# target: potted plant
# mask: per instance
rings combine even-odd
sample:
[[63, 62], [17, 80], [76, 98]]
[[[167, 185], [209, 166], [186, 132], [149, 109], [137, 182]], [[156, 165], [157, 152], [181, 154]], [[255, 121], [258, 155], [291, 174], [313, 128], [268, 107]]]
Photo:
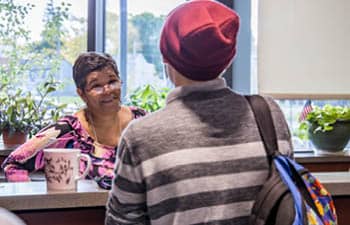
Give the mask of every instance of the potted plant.
[[[4, 143], [12, 145], [18, 143], [7, 142], [7, 137], [14, 138], [18, 133], [21, 137], [19, 142], [24, 142], [27, 135], [31, 136], [49, 123], [58, 119], [62, 113], [63, 109], [66, 105], [56, 103], [49, 97], [49, 93], [55, 92], [59, 85], [53, 78], [58, 72], [60, 68], [62, 57], [59, 50], [61, 45], [60, 37], [64, 34], [63, 23], [68, 17], [68, 9], [70, 5], [62, 2], [60, 6], [55, 7], [52, 1], [48, 1], [44, 21], [44, 28], [42, 32], [40, 41], [32, 41], [30, 37], [31, 31], [26, 25], [29, 14], [29, 12], [36, 6], [30, 3], [25, 4], [14, 1], [6, 1], [0, 4], [0, 14], [2, 18], [0, 22], [0, 43], [1, 47], [0, 78], [0, 134], [5, 138]], [[36, 89], [30, 89], [30, 85], [35, 85]], [[19, 90], [28, 88], [25, 92]], [[34, 83], [33, 75], [36, 78]]]
[[345, 106], [344, 107], [338, 106], [333, 106], [328, 104], [321, 108], [316, 106], [306, 117], [306, 120], [301, 123], [299, 127], [299, 131], [307, 138], [312, 142], [316, 149], [331, 152], [335, 152], [342, 151], [345, 147], [349, 141], [350, 137], [350, 108]]
[[56, 121], [63, 114], [63, 110], [66, 106], [66, 104], [59, 104], [48, 98], [49, 94], [55, 91], [58, 84], [57, 82], [50, 81], [44, 83], [43, 86], [37, 88], [38, 95], [32, 95], [31, 92], [25, 92], [18, 90], [12, 93], [4, 94], [0, 95], [0, 133], [2, 135], [5, 146], [10, 147], [24, 143], [26, 140], [27, 135], [31, 136], [50, 123]]

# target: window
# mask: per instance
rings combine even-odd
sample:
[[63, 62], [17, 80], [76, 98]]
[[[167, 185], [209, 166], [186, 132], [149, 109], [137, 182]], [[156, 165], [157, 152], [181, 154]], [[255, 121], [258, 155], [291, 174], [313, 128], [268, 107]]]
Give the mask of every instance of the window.
[[[146, 84], [151, 84], [156, 87], [163, 87], [168, 85], [164, 76], [161, 55], [159, 49], [159, 34], [165, 18], [169, 11], [185, 0], [178, 0], [165, 1], [159, 0], [146, 1], [138, 0], [133, 1], [121, 0], [90, 1], [85, 0], [14, 0], [11, 4], [15, 7], [20, 6], [23, 11], [23, 17], [20, 16], [20, 10], [11, 9], [11, 13], [18, 14], [18, 21], [14, 23], [14, 32], [18, 29], [23, 31], [20, 37], [15, 33], [8, 35], [5, 29], [9, 23], [3, 19], [2, 40], [7, 40], [11, 42], [0, 41], [0, 54], [3, 70], [0, 80], [17, 80], [24, 90], [34, 89], [32, 87], [44, 82], [49, 77], [62, 82], [61, 88], [53, 94], [59, 101], [69, 103], [82, 103], [76, 93], [75, 86], [72, 80], [72, 66], [79, 53], [87, 50], [88, 41], [91, 36], [88, 32], [88, 13], [96, 13], [89, 25], [93, 28], [90, 32], [94, 32], [94, 46], [88, 50], [97, 51], [104, 51], [111, 54], [117, 60], [123, 81], [123, 96], [137, 88]], [[7, 70], [16, 71], [16, 69], [20, 71], [10, 78], [5, 74]], [[12, 68], [7, 68], [6, 63], [12, 59]], [[15, 68], [18, 59], [23, 63], [19, 68]], [[12, 58], [14, 52], [19, 53], [20, 47], [23, 52], [17, 56]], [[7, 14], [2, 6], [2, 14]], [[97, 36], [106, 38], [101, 40]], [[103, 20], [99, 20], [102, 14]]]
[[[62, 102], [82, 104], [75, 92], [75, 86], [72, 80], [72, 74], [71, 67], [79, 53], [87, 50], [88, 40], [88, 3], [101, 4], [94, 7], [95, 13], [99, 10], [105, 21], [100, 30], [95, 29], [98, 25], [95, 18], [91, 23], [97, 35], [101, 35], [104, 40], [96, 39], [96, 46], [91, 50], [104, 51], [111, 54], [117, 60], [123, 83], [123, 96], [130, 94], [133, 90], [146, 84], [151, 84], [156, 87], [162, 87], [170, 85], [164, 76], [161, 55], [159, 51], [159, 41], [160, 31], [166, 16], [173, 8], [186, 0], [151, 0], [147, 1], [139, 0], [89, 0], [16, 0], [2, 2], [0, 6], [0, 15], [2, 19], [0, 23], [0, 88], [8, 82], [15, 82], [23, 89], [35, 92], [34, 87], [51, 77], [62, 82], [61, 89], [53, 94]], [[243, 93], [257, 93], [259, 84], [258, 77], [259, 43], [258, 27], [259, 21], [258, 16], [259, 0], [241, 1], [219, 0], [228, 5], [233, 5], [241, 17], [241, 26], [238, 50], [233, 71], [233, 89]], [[306, 94], [304, 98], [298, 95], [298, 99], [280, 97], [278, 101], [285, 115], [291, 129], [292, 134], [296, 135], [298, 127], [298, 120], [299, 114], [308, 96]], [[321, 106], [327, 103], [343, 105], [350, 105], [350, 100], [341, 99], [337, 100], [312, 100], [313, 105]], [[310, 147], [307, 143], [299, 141], [295, 135], [296, 148]], [[292, 4], [296, 7], [305, 1], [300, 0], [287, 3]], [[347, 14], [340, 10], [337, 21]], [[335, 33], [340, 36], [344, 32], [340, 29]], [[318, 7], [329, 3], [323, 0]], [[341, 4], [348, 4], [346, 0], [341, 0]], [[318, 0], [308, 1], [308, 4], [314, 3]], [[338, 63], [346, 61], [344, 56]], [[338, 6], [334, 5], [333, 12]], [[247, 28], [251, 22], [251, 29]], [[349, 51], [345, 51], [345, 57]], [[246, 76], [247, 72], [251, 76]], [[347, 85], [347, 81], [342, 83]]]
[[106, 0], [106, 30], [105, 51], [113, 55], [117, 60], [124, 86], [123, 90], [127, 90], [123, 93], [126, 95], [137, 88], [147, 84], [151, 84], [156, 87], [164, 87], [168, 85], [164, 75], [161, 55], [159, 49], [159, 38], [161, 29], [166, 15], [175, 7], [185, 0], [170, 0], [166, 1], [160, 0], [151, 0], [147, 1], [139, 0], [128, 1], [122, 0], [117, 1], [113, 0]]
[[[314, 19], [318, 17], [322, 10], [330, 2], [324, 1], [295, 1], [279, 3], [267, 8], [267, 4], [275, 4], [270, 1], [264, 2], [265, 6], [265, 11], [261, 10], [258, 3], [263, 4], [255, 0], [251, 0], [251, 17], [252, 21], [251, 25], [252, 45], [251, 55], [252, 87], [253, 93], [261, 92], [271, 94], [277, 98], [277, 102], [283, 111], [293, 136], [294, 146], [296, 150], [309, 150], [313, 148], [310, 142], [299, 140], [298, 135], [299, 122], [298, 120], [303, 107], [308, 98], [313, 98], [318, 100], [312, 100], [312, 105], [321, 107], [326, 104], [345, 106], [350, 106], [350, 100], [348, 100], [348, 88], [343, 84], [330, 84], [329, 80], [336, 79], [324, 73], [305, 75], [301, 77], [289, 73], [290, 65], [294, 65], [295, 59], [299, 57], [304, 62], [296, 64], [305, 69], [299, 71], [312, 73], [327, 64], [329, 68], [334, 68], [328, 70], [335, 72], [329, 74], [337, 74], [339, 68], [347, 68], [347, 64], [342, 64], [348, 51], [342, 51], [342, 44], [334, 44], [326, 46], [334, 49], [327, 55], [326, 53], [324, 58], [320, 58], [319, 51], [314, 51], [314, 53], [310, 53], [309, 49], [320, 48], [315, 44], [310, 44], [308, 39], [313, 35], [302, 32], [307, 42], [301, 43], [302, 49], [298, 45], [289, 47], [289, 42], [299, 38], [298, 35], [300, 31], [293, 28], [292, 24], [279, 24], [281, 20], [268, 18], [263, 21], [259, 20], [261, 16], [268, 15], [280, 16], [291, 23], [299, 22], [301, 29], [307, 29], [306, 24], [317, 30], [312, 32], [325, 32], [323, 28], [320, 31], [316, 23], [320, 22]], [[342, 17], [346, 15], [341, 9], [341, 7], [333, 5], [330, 12], [328, 6], [326, 9], [330, 14], [334, 13], [340, 15], [335, 20], [341, 23]], [[270, 70], [264, 70], [267, 62], [265, 58], [270, 57], [271, 52], [280, 52], [280, 54], [275, 56], [279, 60], [272, 60]], [[340, 32], [337, 28], [343, 26], [336, 25], [336, 31], [334, 37], [338, 37], [338, 41], [343, 40], [341, 36], [349, 29], [344, 29]], [[266, 36], [278, 32], [289, 35], [293, 39], [288, 41], [280, 35], [275, 35], [276, 38], [270, 36], [267, 39]], [[265, 39], [261, 43], [261, 33], [258, 32], [258, 23], [264, 23], [259, 30], [265, 32]], [[274, 67], [283, 70], [275, 74], [278, 78], [275, 79], [270, 76]], [[326, 35], [320, 36], [316, 43], [322, 43], [330, 38]], [[312, 60], [305, 60], [303, 53], [314, 55]], [[293, 58], [287, 55], [296, 53], [291, 48], [301, 52]], [[340, 73], [339, 76], [345, 76], [345, 80], [349, 77], [344, 73]], [[276, 80], [282, 81], [279, 78], [285, 79], [281, 85]], [[313, 9], [312, 4], [316, 4], [318, 10]], [[336, 57], [329, 57], [337, 51]], [[264, 75], [259, 82], [258, 76]], [[285, 46], [285, 48], [275, 47], [280, 45]], [[332, 95], [337, 97], [337, 99], [331, 99]], [[303, 23], [300, 22], [301, 18], [305, 18]], [[258, 53], [265, 50], [264, 55]], [[261, 74], [269, 71], [269, 75]], [[284, 7], [288, 7], [288, 10], [283, 11]], [[349, 4], [345, 1], [340, 1], [344, 4]], [[258, 11], [260, 10], [260, 16], [258, 19]], [[303, 93], [298, 95], [297, 90]], [[310, 6], [313, 10], [307, 10]], [[329, 24], [334, 20], [328, 20]], [[285, 63], [281, 68], [281, 62]], [[344, 80], [338, 79], [338, 81], [344, 82]], [[341, 99], [343, 95], [347, 99]], [[314, 66], [319, 67], [313, 70]], [[282, 90], [279, 94], [277, 90]], [[332, 94], [327, 95], [328, 91]], [[329, 34], [329, 30], [325, 33]], [[291, 60], [291, 64], [287, 63]], [[312, 94], [316, 92], [320, 94]]]
[[[298, 129], [300, 124], [299, 119], [301, 112], [307, 100], [308, 99], [277, 99], [277, 102], [281, 108], [284, 113], [286, 119], [292, 134], [294, 147], [296, 151], [309, 151], [313, 149], [312, 145], [309, 141], [301, 140], [298, 136], [299, 131]], [[336, 105], [343, 106], [350, 106], [350, 100], [311, 100], [312, 107], [319, 106], [317, 107], [322, 107], [326, 104]], [[347, 148], [350, 148], [350, 143], [348, 143]]]
[[1, 3], [0, 12], [2, 19], [0, 23], [0, 33], [1, 37], [0, 44], [1, 72], [0, 74], [1, 84], [11, 81], [15, 82], [25, 90], [32, 91], [35, 96], [35, 88], [49, 79], [53, 79], [62, 82], [60, 90], [54, 93], [54, 96], [60, 96], [60, 101], [69, 102], [73, 102], [77, 100], [74, 83], [72, 81], [72, 64], [79, 53], [86, 51], [87, 41], [87, 0], [14, 0]]

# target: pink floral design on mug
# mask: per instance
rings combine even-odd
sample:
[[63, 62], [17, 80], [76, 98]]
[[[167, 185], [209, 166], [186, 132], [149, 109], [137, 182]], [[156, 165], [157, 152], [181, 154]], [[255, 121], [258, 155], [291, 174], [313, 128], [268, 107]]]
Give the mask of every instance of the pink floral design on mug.
[[[87, 154], [82, 154], [79, 149], [52, 148], [53, 149], [44, 149], [45, 176], [47, 183], [47, 190], [77, 190], [77, 181], [84, 178], [88, 174], [91, 163], [91, 158]], [[81, 158], [85, 158], [87, 163], [85, 170], [80, 176], [79, 173], [79, 163]]]

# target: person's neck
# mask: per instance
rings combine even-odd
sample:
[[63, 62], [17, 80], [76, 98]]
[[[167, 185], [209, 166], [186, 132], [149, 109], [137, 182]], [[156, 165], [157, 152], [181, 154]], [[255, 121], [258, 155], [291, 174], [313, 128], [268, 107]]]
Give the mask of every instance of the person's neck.
[[173, 76], [173, 78], [172, 79], [175, 87], [184, 86], [194, 85], [195, 84], [201, 83], [204, 81], [199, 81], [191, 80], [187, 78], [181, 74], [176, 71], [172, 74]]
[[184, 80], [180, 79], [182, 80], [176, 80], [174, 83], [175, 87], [183, 86], [187, 86], [197, 84], [202, 82], [200, 81], [196, 81], [190, 80], [186, 79], [188, 80]]
[[95, 128], [99, 127], [110, 127], [119, 124], [119, 122], [118, 111], [106, 112], [98, 112], [94, 113], [90, 111], [88, 111], [89, 113], [89, 115], [93, 121], [93, 124]]

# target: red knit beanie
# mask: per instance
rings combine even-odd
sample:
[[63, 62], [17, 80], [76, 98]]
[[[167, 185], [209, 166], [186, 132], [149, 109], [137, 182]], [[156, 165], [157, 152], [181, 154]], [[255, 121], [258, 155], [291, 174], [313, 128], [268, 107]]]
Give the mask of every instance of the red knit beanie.
[[164, 61], [170, 64], [179, 72], [183, 75], [192, 80], [201, 81], [205, 81], [214, 79], [219, 76], [222, 71], [227, 67], [233, 58], [236, 52], [236, 40], [239, 27], [239, 16], [231, 9], [220, 3], [209, 0], [194, 0], [182, 4], [170, 12], [163, 27], [160, 40], [160, 50], [163, 56]]

